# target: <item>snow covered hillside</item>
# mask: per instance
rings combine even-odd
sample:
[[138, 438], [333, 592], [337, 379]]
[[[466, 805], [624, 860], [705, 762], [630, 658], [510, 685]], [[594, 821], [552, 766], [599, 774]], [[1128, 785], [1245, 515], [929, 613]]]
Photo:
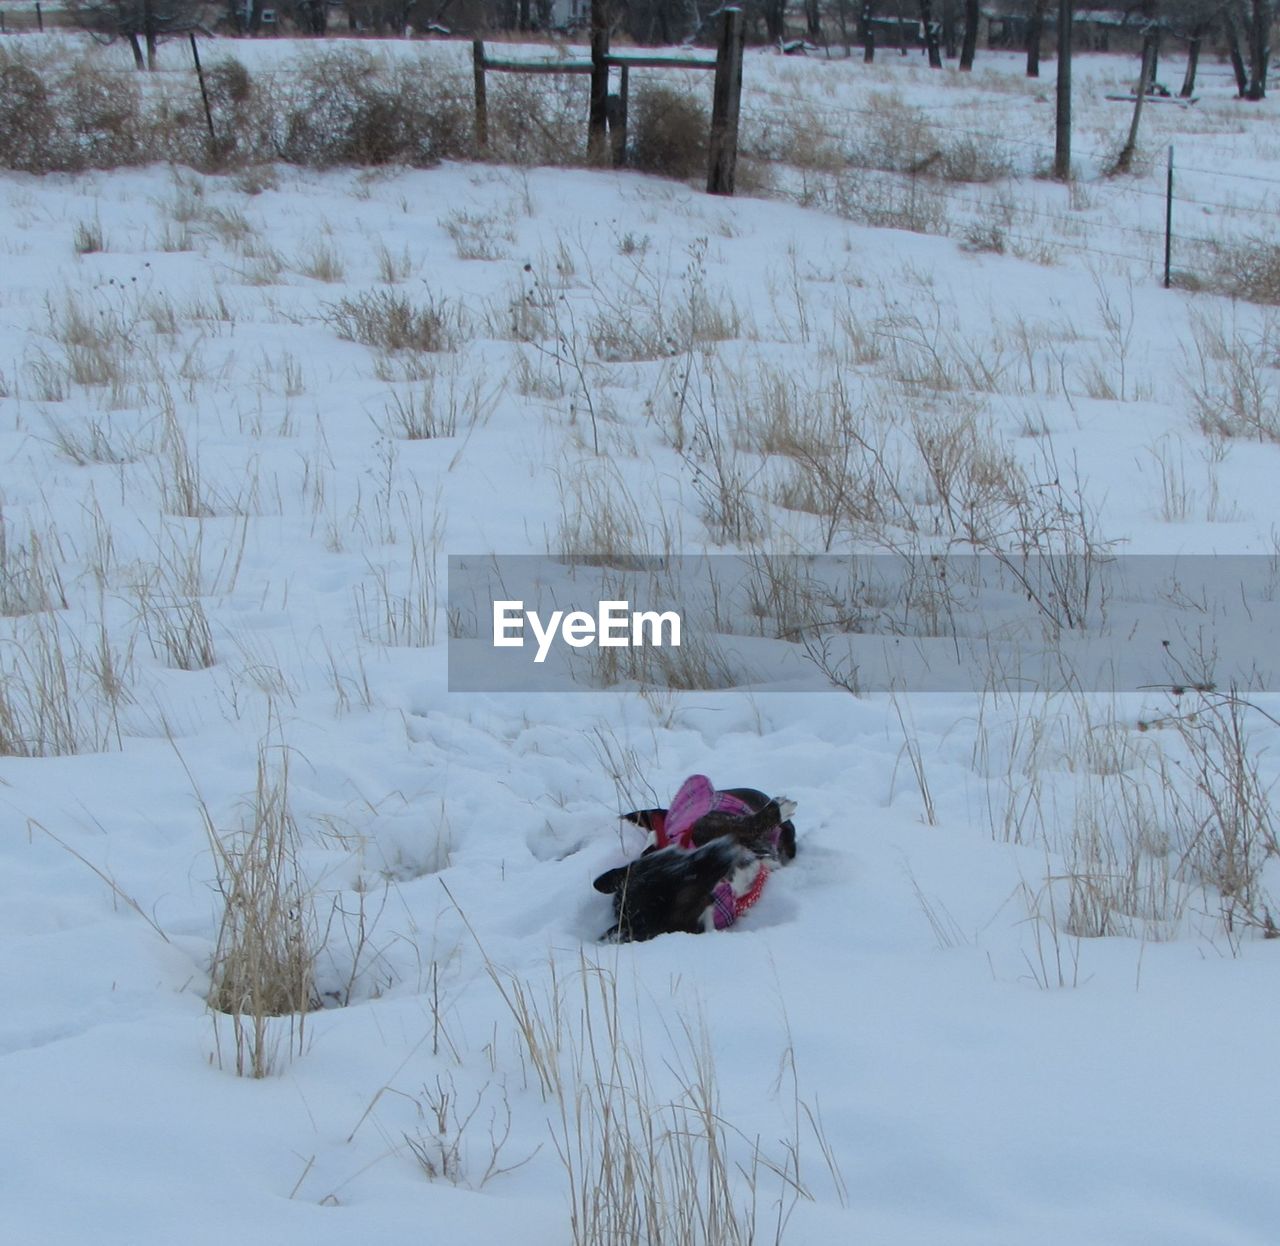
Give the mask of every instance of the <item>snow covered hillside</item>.
[[[1272, 254], [1264, 210], [1280, 181], [1274, 103], [1238, 104], [1212, 65], [1198, 106], [1150, 108], [1135, 176], [1104, 178], [1129, 114], [1103, 97], [1134, 68], [1103, 57], [1079, 66], [1078, 181], [1068, 188], [1035, 178], [1051, 145], [1051, 83], [1024, 84], [1015, 58], [982, 56], [970, 78], [882, 54], [877, 64], [747, 58], [744, 144], [760, 195], [710, 199], [696, 186], [637, 174], [451, 161], [427, 170], [258, 167], [214, 176], [162, 165], [72, 174], [0, 174], [0, 991], [0, 1239], [36, 1246], [251, 1242], [688, 1242], [1245, 1245], [1276, 1240], [1275, 953], [1280, 840], [1271, 806], [1280, 705], [1266, 690], [1216, 688], [1215, 627], [1235, 603], [1181, 600], [1205, 628], [1174, 653], [1166, 686], [1102, 694], [1072, 680], [1031, 689], [993, 662], [975, 691], [861, 692], [855, 671], [825, 656], [848, 687], [812, 693], [751, 683], [752, 654], [803, 654], [815, 607], [779, 569], [759, 611], [664, 672], [674, 687], [591, 688], [622, 671], [588, 662], [575, 692], [450, 692], [447, 557], [547, 554], [584, 565], [643, 553], [732, 555], [759, 572], [766, 554], [991, 552], [1033, 539], [1081, 558], [1254, 554], [1259, 603], [1280, 583], [1280, 327], [1267, 307], [1214, 293], [1245, 260]], [[617, 946], [596, 942], [612, 918], [591, 880], [642, 846], [619, 812], [666, 802], [691, 773], [796, 799], [799, 854], [731, 931]], [[921, 114], [941, 157], [998, 160], [999, 177], [978, 182], [847, 169], [856, 144], [892, 142]], [[1161, 288], [1164, 158], [1172, 142], [1179, 168], [1174, 290]], [[295, 50], [283, 41], [234, 47], [255, 70], [278, 72]], [[681, 690], [720, 670], [732, 688]]]

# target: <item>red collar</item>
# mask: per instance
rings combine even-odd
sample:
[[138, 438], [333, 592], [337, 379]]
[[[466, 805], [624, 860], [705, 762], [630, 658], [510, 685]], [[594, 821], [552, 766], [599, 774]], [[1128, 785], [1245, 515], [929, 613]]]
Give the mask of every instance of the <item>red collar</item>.
[[768, 876], [771, 871], [762, 860], [757, 875], [750, 888], [740, 896], [735, 897], [735, 916], [740, 917], [759, 900]]

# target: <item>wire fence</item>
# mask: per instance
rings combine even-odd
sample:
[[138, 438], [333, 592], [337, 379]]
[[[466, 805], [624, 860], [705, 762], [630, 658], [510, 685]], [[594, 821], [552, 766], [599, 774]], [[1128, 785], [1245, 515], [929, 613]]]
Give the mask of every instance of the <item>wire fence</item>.
[[[896, 179], [917, 194], [922, 188], [944, 198], [947, 211], [924, 217], [942, 223], [938, 232], [965, 232], [985, 219], [1004, 218], [990, 227], [1012, 250], [1059, 251], [1157, 268], [1165, 264], [1166, 215], [1171, 209], [1171, 275], [1181, 282], [1211, 283], [1234, 247], [1271, 247], [1277, 221], [1265, 187], [1280, 186], [1280, 176], [1179, 164], [1174, 149], [1172, 189], [1107, 176], [1119, 147], [1076, 151], [1080, 161], [1099, 172], [1072, 190], [1044, 180], [1045, 195], [1081, 197], [1084, 206], [1043, 204], [1023, 193], [1015, 202], [1011, 183], [1043, 178], [1053, 161], [1053, 146], [1044, 140], [938, 120], [914, 104], [860, 107], [788, 97], [765, 90], [744, 96], [744, 155], [765, 155], [786, 164], [795, 160], [796, 143], [784, 141], [801, 126], [815, 165], [804, 172], [828, 175], [846, 186], [860, 178]], [[1195, 182], [1208, 177], [1262, 192], [1256, 202], [1216, 197]], [[1212, 235], [1187, 227], [1185, 217], [1231, 221], [1231, 228]], [[974, 162], [975, 180], [947, 174], [945, 156], [949, 149], [960, 164]], [[881, 213], [865, 211], [867, 195], [844, 196], [852, 219], [871, 214], [882, 224]], [[1025, 231], [1027, 223], [1043, 223], [1046, 231], [1041, 237]], [[1142, 221], [1147, 213], [1159, 219]]]
[[[1262, 245], [1277, 232], [1269, 187], [1280, 187], [1280, 177], [1249, 170], [1174, 163], [1173, 192], [1133, 177], [1107, 178], [1120, 145], [1076, 143], [1074, 158], [1092, 174], [1070, 188], [1046, 179], [1055, 153], [1050, 140], [1027, 133], [1026, 99], [984, 99], [982, 106], [1008, 112], [1010, 129], [949, 119], [938, 112], [953, 105], [907, 103], [895, 98], [859, 106], [747, 80], [742, 97], [742, 154], [842, 184], [844, 196], [828, 196], [827, 204], [872, 224], [894, 224], [894, 193], [915, 207], [933, 194], [946, 210], [927, 212], [905, 226], [925, 232], [977, 234], [984, 226], [1016, 253], [1063, 252], [1148, 267], [1165, 263], [1165, 215], [1171, 206], [1173, 267], [1184, 277], [1210, 280], [1233, 244]], [[286, 81], [312, 72], [306, 65], [275, 63], [254, 69], [255, 78]], [[192, 67], [174, 58], [145, 79], [171, 82], [194, 77]], [[1225, 227], [1211, 235], [1187, 222], [1208, 216]], [[96, 71], [137, 77], [135, 67], [100, 66]], [[1241, 189], [1238, 198], [1214, 194], [1235, 185]], [[802, 147], [810, 149], [811, 166], [797, 155]]]

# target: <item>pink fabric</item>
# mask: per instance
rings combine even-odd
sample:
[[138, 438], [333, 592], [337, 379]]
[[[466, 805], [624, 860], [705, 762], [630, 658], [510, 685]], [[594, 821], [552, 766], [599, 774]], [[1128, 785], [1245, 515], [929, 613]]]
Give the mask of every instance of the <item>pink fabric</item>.
[[708, 813], [715, 811], [739, 816], [751, 813], [752, 809], [745, 802], [729, 794], [716, 792], [709, 779], [703, 775], [693, 775], [686, 779], [674, 798], [667, 813], [662, 831], [658, 836], [658, 847], [674, 844], [686, 850], [692, 849], [692, 831], [697, 822]]
[[733, 924], [739, 917], [756, 903], [760, 897], [769, 874], [769, 868], [761, 861], [752, 883], [744, 893], [739, 894], [734, 891], [731, 880], [726, 879], [717, 885], [713, 892], [713, 922], [715, 929], [722, 930]]
[[739, 798], [728, 793], [716, 793], [714, 808], [717, 812], [722, 812], [737, 816], [743, 816], [755, 812], [749, 804]]
[[[741, 817], [755, 812], [751, 806], [736, 796], [716, 791], [705, 775], [693, 775], [686, 779], [673, 799], [664, 819], [654, 827], [657, 847], [662, 848], [673, 845], [686, 852], [693, 849], [693, 830], [700, 819], [712, 811]], [[759, 899], [769, 872], [768, 867], [761, 861], [751, 884], [742, 895], [736, 893], [730, 880], [725, 878], [714, 889], [711, 910], [714, 929], [721, 930], [731, 925]], [[775, 832], [775, 840], [780, 831], [779, 827]]]
[[686, 849], [691, 846], [690, 839], [692, 828], [698, 820], [713, 809], [716, 796], [715, 790], [709, 779], [703, 775], [693, 775], [686, 779], [669, 806], [664, 828], [666, 841]]

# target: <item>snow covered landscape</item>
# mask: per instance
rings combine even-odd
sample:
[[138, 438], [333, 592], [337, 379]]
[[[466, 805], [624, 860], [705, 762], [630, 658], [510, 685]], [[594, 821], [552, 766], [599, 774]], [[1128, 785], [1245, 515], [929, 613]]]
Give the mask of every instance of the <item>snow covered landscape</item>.
[[[1224, 65], [1202, 63], [1198, 103], [1147, 108], [1133, 173], [1107, 175], [1128, 128], [1134, 61], [1078, 58], [1074, 182], [1052, 182], [1053, 79], [1025, 80], [1019, 56], [983, 51], [967, 76], [881, 50], [875, 64], [747, 50], [739, 194], [711, 198], [699, 180], [511, 161], [321, 168], [254, 162], [214, 173], [167, 161], [71, 172], [0, 171], [0, 976], [0, 1239], [35, 1246], [245, 1242], [688, 1243], [1262, 1246], [1280, 1226], [1274, 1044], [1280, 834], [1272, 808], [1280, 701], [1236, 676], [1268, 655], [1219, 648], [1214, 628], [1238, 605], [1178, 585], [1180, 560], [1246, 554], [1259, 613], [1280, 585], [1280, 321], [1274, 208], [1280, 165], [1276, 101], [1240, 102]], [[1003, 556], [1031, 549], [1087, 569], [1140, 554], [1168, 559], [1171, 598], [1204, 626], [1168, 647], [1168, 678], [1107, 691], [1074, 676], [1066, 643], [1057, 682], [1028, 683], [994, 660], [961, 692], [919, 675], [893, 691], [863, 685], [793, 571], [800, 555]], [[759, 577], [757, 607], [644, 671], [584, 660], [569, 691], [450, 691], [448, 558], [535, 556], [589, 577], [650, 555], [720, 555]], [[688, 774], [795, 799], [799, 854], [730, 931], [608, 946], [609, 902], [590, 883], [644, 844], [620, 813], [668, 802]], [[312, 45], [218, 40], [201, 52], [284, 81]], [[367, 42], [358, 54], [466, 77], [468, 44]], [[1040, 613], [1055, 644], [1103, 608], [1075, 579]], [[76, 37], [23, 35], [0, 43], [2, 63], [70, 63]], [[934, 636], [957, 599], [933, 581], [894, 635]], [[155, 78], [199, 104], [183, 44], [171, 44]], [[1176, 172], [1171, 289], [1162, 287], [1168, 149]], [[110, 73], [130, 70], [125, 49], [91, 51]], [[810, 677], [760, 678], [775, 658]]]

